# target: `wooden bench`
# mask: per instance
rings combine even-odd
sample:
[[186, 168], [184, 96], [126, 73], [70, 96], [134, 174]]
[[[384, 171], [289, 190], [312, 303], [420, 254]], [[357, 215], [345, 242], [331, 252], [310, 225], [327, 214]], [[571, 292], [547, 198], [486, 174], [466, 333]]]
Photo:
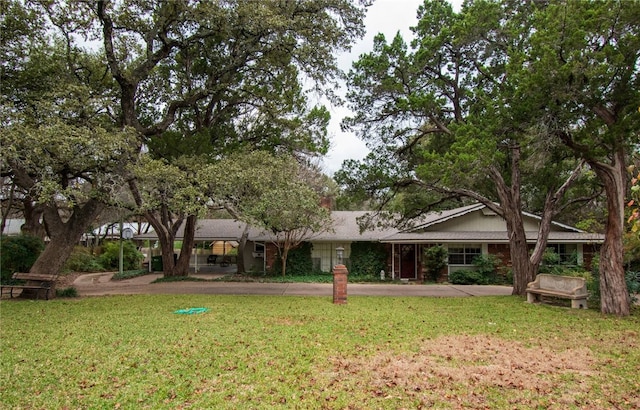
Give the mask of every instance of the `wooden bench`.
[[2, 292], [5, 289], [9, 289], [10, 298], [13, 298], [14, 289], [21, 289], [21, 291], [28, 290], [33, 290], [36, 296], [36, 300], [44, 290], [45, 299], [48, 300], [50, 295], [54, 296], [55, 289], [55, 285], [58, 275], [56, 274], [45, 274], [23, 273], [18, 272], [13, 274], [12, 278], [15, 280], [23, 280], [27, 282], [24, 284], [1, 284]]
[[534, 282], [529, 283], [526, 290], [527, 296], [527, 302], [532, 303], [539, 301], [539, 296], [547, 296], [559, 298], [570, 299], [572, 308], [587, 308], [587, 298], [588, 294], [585, 279], [580, 277], [575, 277], [544, 274], [538, 274]]

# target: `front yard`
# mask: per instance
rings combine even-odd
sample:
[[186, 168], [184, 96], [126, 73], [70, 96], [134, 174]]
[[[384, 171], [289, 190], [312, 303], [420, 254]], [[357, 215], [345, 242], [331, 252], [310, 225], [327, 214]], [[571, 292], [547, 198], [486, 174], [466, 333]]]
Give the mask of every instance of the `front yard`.
[[[595, 311], [572, 310], [548, 305], [531, 305], [516, 297], [432, 298], [350, 297], [348, 305], [338, 306], [325, 297], [216, 296], [204, 295], [179, 296], [151, 295], [29, 301], [2, 301], [0, 402], [7, 408], [338, 408], [582, 408], [614, 408], [631, 409], [640, 407], [640, 311], [625, 319], [604, 317]], [[207, 307], [207, 313], [191, 315], [174, 314], [177, 309]]]

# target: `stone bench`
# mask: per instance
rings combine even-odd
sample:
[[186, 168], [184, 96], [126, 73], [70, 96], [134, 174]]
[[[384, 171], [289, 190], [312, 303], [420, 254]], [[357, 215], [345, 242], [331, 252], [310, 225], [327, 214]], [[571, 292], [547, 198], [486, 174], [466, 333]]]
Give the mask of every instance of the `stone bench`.
[[538, 274], [534, 282], [529, 283], [526, 290], [527, 296], [527, 302], [532, 303], [539, 301], [539, 296], [546, 296], [559, 298], [570, 299], [572, 308], [587, 308], [587, 298], [588, 294], [586, 286], [586, 282], [584, 278], [578, 277], [563, 276], [546, 274]]

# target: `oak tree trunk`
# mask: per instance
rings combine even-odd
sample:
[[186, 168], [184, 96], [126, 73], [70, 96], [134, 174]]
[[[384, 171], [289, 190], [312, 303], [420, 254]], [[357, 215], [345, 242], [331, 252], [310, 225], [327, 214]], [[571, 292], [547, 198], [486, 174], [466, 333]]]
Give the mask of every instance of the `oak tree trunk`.
[[246, 274], [246, 269], [244, 261], [245, 247], [248, 239], [249, 229], [249, 224], [246, 224], [243, 232], [240, 239], [238, 248], [237, 259], [237, 274]]
[[[61, 272], [67, 260], [87, 229], [104, 209], [104, 205], [95, 199], [91, 199], [82, 205], [76, 207], [68, 220], [63, 221], [56, 207], [46, 207], [43, 214], [50, 241], [31, 268], [30, 273], [58, 275]], [[37, 293], [26, 290], [22, 293], [22, 297], [27, 298], [37, 297]]]
[[182, 247], [179, 257], [174, 268], [174, 272], [173, 276], [188, 276], [191, 255], [195, 242], [195, 231], [197, 220], [197, 216], [193, 215], [189, 215], [185, 220]]

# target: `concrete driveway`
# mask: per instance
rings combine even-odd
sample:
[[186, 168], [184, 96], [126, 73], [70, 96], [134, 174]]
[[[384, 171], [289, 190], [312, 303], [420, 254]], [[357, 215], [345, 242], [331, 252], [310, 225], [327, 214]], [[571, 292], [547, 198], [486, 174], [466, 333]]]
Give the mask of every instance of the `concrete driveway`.
[[[98, 273], [79, 276], [73, 283], [80, 296], [121, 295], [138, 294], [212, 294], [257, 295], [307, 296], [332, 296], [333, 284], [283, 283], [231, 282], [192, 282], [188, 281], [151, 284], [162, 274], [151, 274], [131, 279], [119, 281], [111, 281], [112, 273]], [[513, 292], [511, 286], [460, 285], [387, 284], [355, 284], [348, 284], [347, 292], [351, 296], [397, 296], [458, 297], [509, 295]], [[212, 279], [220, 276], [213, 274], [194, 274], [194, 276]]]

